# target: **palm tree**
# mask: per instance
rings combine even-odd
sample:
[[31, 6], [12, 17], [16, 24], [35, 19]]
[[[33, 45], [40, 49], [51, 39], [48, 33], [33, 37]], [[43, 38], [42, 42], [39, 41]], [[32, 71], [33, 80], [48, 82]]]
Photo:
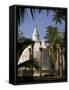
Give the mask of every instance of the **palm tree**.
[[49, 26], [47, 28], [46, 26], [47, 32], [47, 36], [49, 44], [54, 45], [55, 41], [58, 40], [58, 28], [57, 27]]
[[[52, 58], [52, 61], [55, 66], [55, 63], [57, 59], [57, 53], [59, 53], [60, 52], [60, 56], [61, 56], [61, 63], [62, 65], [60, 65], [60, 59], [58, 58], [58, 60], [59, 62], [58, 62], [58, 68], [61, 69], [61, 74], [63, 70], [62, 64], [63, 65], [63, 62], [62, 63], [63, 60], [62, 57], [64, 55], [64, 42], [63, 42], [63, 37], [60, 35], [60, 32], [58, 32], [58, 28], [57, 27], [49, 26], [49, 27], [47, 27], [47, 35], [46, 35], [49, 43], [50, 45], [50, 53], [51, 53], [51, 58]], [[59, 52], [57, 52], [59, 50]], [[59, 71], [60, 72], [60, 70]], [[58, 49], [58, 50], [57, 49]]]
[[53, 21], [56, 21], [56, 23], [60, 23], [61, 25], [62, 21], [62, 19], [65, 23], [66, 15], [66, 10], [64, 9], [60, 9], [58, 10], [53, 10], [54, 14], [53, 17]]
[[50, 50], [52, 61], [53, 64], [55, 64], [56, 58], [56, 45], [55, 45], [58, 38], [58, 33], [57, 29], [58, 31], [57, 27], [56, 27], [51, 26], [47, 27], [47, 34], [46, 34], [48, 41], [50, 45]]

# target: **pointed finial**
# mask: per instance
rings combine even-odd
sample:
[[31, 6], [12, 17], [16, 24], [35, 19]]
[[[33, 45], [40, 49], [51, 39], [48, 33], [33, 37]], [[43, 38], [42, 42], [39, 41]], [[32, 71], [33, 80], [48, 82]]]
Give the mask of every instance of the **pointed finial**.
[[37, 28], [37, 24], [36, 26], [33, 33], [32, 38], [34, 41], [39, 41], [39, 33]]

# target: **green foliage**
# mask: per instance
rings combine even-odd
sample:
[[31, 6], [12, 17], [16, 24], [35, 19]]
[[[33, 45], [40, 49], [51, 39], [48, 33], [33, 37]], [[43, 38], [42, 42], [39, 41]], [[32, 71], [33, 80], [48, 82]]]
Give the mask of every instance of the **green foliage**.
[[54, 14], [53, 17], [53, 21], [56, 21], [57, 24], [59, 22], [61, 24], [62, 24], [62, 20], [65, 21], [66, 10], [65, 9], [61, 9], [59, 10], [53, 10]]
[[57, 27], [49, 26], [47, 28], [47, 34], [46, 34], [48, 41], [52, 46], [53, 44], [54, 46], [55, 42], [58, 42], [59, 38], [58, 40], [58, 31]]
[[21, 32], [17, 32], [20, 33], [17, 40], [17, 45], [15, 46], [17, 46], [16, 50], [17, 54], [17, 58], [18, 60], [21, 55], [24, 49], [29, 45], [33, 46], [34, 45], [34, 41], [33, 41], [30, 39], [23, 36], [25, 35]]
[[60, 44], [62, 47], [62, 51], [64, 51], [63, 47], [64, 49], [64, 45], [63, 38], [60, 33], [59, 31], [58, 33], [58, 28], [57, 27], [49, 26], [46, 28], [47, 30], [46, 36], [50, 45], [49, 48], [50, 50], [52, 63], [55, 65], [56, 60], [57, 56], [56, 57], [57, 53], [57, 48], [56, 44]]

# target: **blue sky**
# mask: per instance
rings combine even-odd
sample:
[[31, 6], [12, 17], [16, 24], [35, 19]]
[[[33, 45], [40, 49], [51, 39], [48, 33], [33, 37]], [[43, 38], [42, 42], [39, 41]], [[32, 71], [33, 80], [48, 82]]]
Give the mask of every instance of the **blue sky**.
[[[44, 28], [50, 26], [48, 25], [58, 26], [58, 27], [60, 30], [59, 31], [63, 32], [65, 27], [65, 24], [63, 20], [61, 25], [58, 23], [57, 25], [53, 20], [52, 22], [53, 14], [55, 14], [51, 11], [47, 17], [47, 13], [45, 9], [43, 10], [42, 11], [40, 14], [37, 12], [37, 8], [36, 11], [34, 18], [34, 22], [33, 20], [29, 9], [27, 9], [27, 14], [25, 16], [24, 21], [21, 20], [19, 28], [20, 31], [24, 33], [25, 37], [30, 38], [32, 38], [32, 34], [34, 30], [34, 29], [36, 26], [37, 25], [40, 36], [40, 40], [42, 40], [44, 37], [46, 33], [46, 28]], [[21, 19], [23, 18], [21, 17], [20, 17]]]

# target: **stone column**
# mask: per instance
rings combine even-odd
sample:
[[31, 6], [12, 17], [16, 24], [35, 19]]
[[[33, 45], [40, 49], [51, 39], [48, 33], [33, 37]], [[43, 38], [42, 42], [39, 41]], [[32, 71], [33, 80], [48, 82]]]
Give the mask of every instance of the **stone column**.
[[[34, 59], [33, 58], [33, 49], [34, 43], [32, 43], [31, 47], [32, 45], [31, 55], [32, 63]], [[33, 78], [33, 71], [34, 73], [33, 68], [33, 62], [31, 68], [32, 73], [31, 71], [32, 75], [32, 80]]]
[[42, 47], [40, 47], [40, 76], [42, 79]]
[[61, 48], [59, 48], [60, 60], [60, 77], [62, 77], [62, 71], [63, 73], [62, 67], [63, 69], [62, 64], [62, 57]]
[[58, 75], [60, 75], [60, 61], [59, 50], [59, 44], [56, 44], [57, 50], [57, 62], [56, 60], [57, 64], [57, 67]]
[[58, 67], [58, 72], [60, 77], [62, 77], [63, 73], [63, 62], [61, 49], [61, 45], [59, 44], [57, 44], [57, 55]]

